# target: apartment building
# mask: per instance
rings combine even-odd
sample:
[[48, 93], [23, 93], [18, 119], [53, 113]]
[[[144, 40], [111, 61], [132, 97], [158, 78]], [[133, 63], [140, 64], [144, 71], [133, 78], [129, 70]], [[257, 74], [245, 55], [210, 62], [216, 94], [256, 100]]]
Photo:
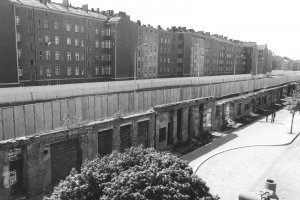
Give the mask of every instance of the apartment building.
[[104, 27], [104, 23], [107, 19], [105, 15], [101, 14], [99, 10], [88, 9], [88, 5], [84, 5], [80, 8], [71, 7], [68, 0], [64, 0], [62, 4], [54, 3], [50, 1], [22, 0], [18, 1], [10, 0], [14, 11], [17, 48], [18, 66], [18, 74], [21, 85], [36, 85], [70, 83], [99, 80], [100, 77], [95, 68], [100, 65], [102, 53], [100, 45], [102, 38], [101, 31]]
[[257, 65], [257, 58], [258, 50], [256, 42], [246, 42], [244, 43], [243, 44], [243, 53], [245, 60], [245, 67], [246, 71], [244, 71], [248, 74], [251, 73], [253, 75], [258, 74]]
[[172, 77], [176, 76], [176, 69], [174, 66], [175, 62], [174, 57], [174, 49], [175, 51], [174, 44], [174, 33], [169, 29], [164, 30], [159, 24], [158, 29], [158, 77]]
[[154, 28], [150, 25], [146, 26], [147, 25], [141, 25], [140, 21], [137, 22], [138, 26], [138, 45], [136, 48], [137, 64], [136, 62], [137, 70], [137, 78], [147, 79], [152, 78], [157, 78], [158, 70], [158, 51], [159, 53], [158, 40], [158, 29]]

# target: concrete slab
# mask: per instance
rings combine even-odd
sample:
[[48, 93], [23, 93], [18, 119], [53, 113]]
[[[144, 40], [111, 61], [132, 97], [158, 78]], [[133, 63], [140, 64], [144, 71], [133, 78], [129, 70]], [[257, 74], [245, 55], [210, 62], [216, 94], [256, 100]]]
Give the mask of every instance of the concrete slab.
[[34, 115], [35, 117], [34, 112], [34, 105], [32, 104], [27, 104], [29, 105], [24, 105], [25, 117], [25, 134], [26, 136], [30, 136], [34, 134], [35, 132], [35, 122]]
[[43, 103], [37, 103], [39, 104], [34, 104], [35, 122], [35, 133], [39, 133], [45, 130], [45, 126], [44, 113]]
[[105, 118], [109, 115], [107, 114], [108, 112], [108, 99], [107, 95], [103, 95], [102, 97], [101, 95], [101, 118]]
[[89, 121], [95, 120], [95, 96], [89, 96], [88, 99], [88, 109], [89, 117]]
[[45, 124], [45, 130], [52, 130], [53, 128], [53, 115], [52, 106], [51, 102], [48, 102], [44, 103], [44, 108]]
[[101, 119], [101, 96], [95, 96], [95, 118], [96, 120]]
[[61, 119], [60, 106], [60, 102], [58, 101], [53, 101], [52, 103], [53, 119], [53, 128], [55, 129], [60, 127], [61, 125]]
[[81, 98], [82, 108], [82, 121], [84, 121], [84, 122], [89, 120], [89, 106], [88, 108], [89, 104], [89, 100], [88, 97], [83, 97]]
[[76, 112], [75, 110], [76, 114], [76, 118], [78, 121], [76, 122], [81, 123], [83, 121], [82, 110], [82, 102], [80, 97], [76, 98], [75, 98]]
[[22, 106], [15, 106], [14, 109], [15, 128], [15, 131], [16, 137], [21, 137], [25, 136], [25, 120], [24, 107]]
[[73, 123], [77, 122], [78, 120], [76, 118], [76, 104], [75, 99], [68, 99], [67, 103], [68, 105], [68, 110], [69, 116]]
[[2, 108], [0, 108], [0, 141], [4, 139], [3, 125], [2, 116]]

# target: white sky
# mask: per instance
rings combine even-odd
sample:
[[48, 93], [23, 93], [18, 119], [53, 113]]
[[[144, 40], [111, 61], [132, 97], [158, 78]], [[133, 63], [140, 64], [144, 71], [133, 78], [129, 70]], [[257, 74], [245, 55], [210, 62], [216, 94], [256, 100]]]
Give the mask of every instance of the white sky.
[[[281, 56], [286, 56], [295, 59], [300, 59], [300, 0], [249, 0], [245, 1], [241, 0], [146, 0], [86, 0], [69, 0], [72, 6], [81, 7], [82, 4], [89, 4], [89, 8], [100, 8], [101, 11], [106, 10], [123, 11], [130, 15], [133, 21], [141, 20], [142, 24], [150, 24], [155, 27], [160, 24], [163, 28], [174, 26], [180, 26], [195, 29], [197, 32], [203, 30], [212, 34], [217, 34], [227, 36], [229, 38], [244, 41], [254, 41], [260, 44], [268, 44], [269, 49]], [[51, 0], [59, 3], [63, 0]]]

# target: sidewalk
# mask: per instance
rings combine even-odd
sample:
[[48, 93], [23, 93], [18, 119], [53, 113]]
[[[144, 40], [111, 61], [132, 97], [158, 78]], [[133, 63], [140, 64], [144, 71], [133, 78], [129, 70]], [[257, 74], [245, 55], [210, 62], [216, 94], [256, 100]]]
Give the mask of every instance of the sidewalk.
[[[206, 146], [200, 148], [182, 157], [181, 159], [191, 160], [190, 165], [195, 171], [200, 164], [202, 164], [196, 174], [206, 181], [213, 194], [218, 194], [222, 200], [227, 200], [238, 199], [238, 193], [251, 190], [257, 192], [258, 189], [262, 189], [258, 185], [264, 181], [265, 176], [262, 176], [272, 169], [273, 164], [280, 158], [289, 146], [265, 146], [241, 148], [240, 147], [255, 145], [276, 145], [285, 144], [291, 142], [300, 131], [300, 114], [295, 115], [293, 131], [293, 134], [289, 134], [292, 114], [285, 110], [281, 110], [276, 113], [275, 123], [266, 122], [264, 118], [248, 126], [235, 131], [230, 134], [223, 137]], [[199, 155], [199, 157], [195, 159], [195, 155]], [[234, 150], [229, 150], [233, 148], [238, 148]]]

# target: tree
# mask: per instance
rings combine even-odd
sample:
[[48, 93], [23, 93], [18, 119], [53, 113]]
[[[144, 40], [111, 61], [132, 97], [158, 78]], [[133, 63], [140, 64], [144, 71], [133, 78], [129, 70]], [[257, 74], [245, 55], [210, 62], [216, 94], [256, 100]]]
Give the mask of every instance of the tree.
[[122, 153], [115, 151], [111, 154], [100, 158], [96, 158], [91, 161], [85, 162], [81, 168], [80, 174], [73, 170], [67, 178], [59, 183], [59, 185], [55, 187], [51, 197], [44, 199], [53, 200], [144, 200], [148, 199], [167, 200], [175, 199], [188, 200], [218, 200], [219, 196], [214, 196], [209, 193], [209, 187], [207, 187], [205, 182], [195, 175], [186, 161], [183, 161], [169, 153], [165, 152], [158, 152], [152, 148], [144, 149], [140, 147], [133, 147]]
[[295, 114], [298, 112], [300, 113], [300, 90], [296, 90], [291, 94], [293, 95], [285, 97], [284, 100], [285, 109], [289, 110], [292, 115], [292, 120], [291, 125], [290, 134], [292, 134], [293, 123]]

